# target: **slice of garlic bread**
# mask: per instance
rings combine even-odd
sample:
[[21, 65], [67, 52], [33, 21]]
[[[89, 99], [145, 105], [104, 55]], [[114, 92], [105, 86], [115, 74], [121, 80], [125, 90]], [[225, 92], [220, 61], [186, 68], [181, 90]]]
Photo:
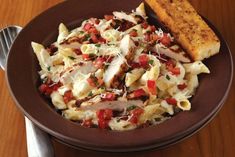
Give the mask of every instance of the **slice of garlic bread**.
[[220, 49], [220, 42], [218, 38], [212, 30], [200, 16], [192, 6], [187, 0], [145, 0], [147, 3], [153, 10], [156, 14], [159, 20], [169, 29], [176, 40], [189, 54], [193, 60], [202, 60], [218, 53]]

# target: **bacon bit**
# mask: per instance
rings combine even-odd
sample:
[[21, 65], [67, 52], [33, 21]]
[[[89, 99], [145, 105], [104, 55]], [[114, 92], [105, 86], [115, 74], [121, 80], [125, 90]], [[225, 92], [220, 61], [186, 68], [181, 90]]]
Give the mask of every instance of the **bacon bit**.
[[147, 33], [145, 34], [144, 35], [144, 40], [148, 42], [151, 40], [150, 35], [151, 34]]
[[157, 94], [156, 81], [154, 80], [147, 80], [147, 86], [149, 91], [152, 95], [156, 95]]
[[131, 118], [129, 120], [131, 123], [136, 124], [137, 124], [140, 116], [144, 111], [143, 109], [139, 108], [132, 110], [131, 113]]
[[167, 47], [170, 45], [171, 41], [170, 37], [169, 37], [165, 32], [163, 36], [160, 40], [160, 42]]
[[150, 36], [151, 40], [156, 41], [160, 39], [160, 37], [156, 34], [151, 34], [151, 38]]
[[142, 66], [138, 63], [136, 62], [131, 62], [130, 65], [132, 69], [139, 68]]
[[66, 104], [74, 98], [74, 97], [71, 90], [70, 91], [66, 91], [64, 94], [63, 99]]
[[142, 96], [146, 96], [146, 94], [144, 90], [142, 89], [138, 89], [134, 91], [133, 90], [134, 97], [137, 98]]
[[170, 72], [174, 75], [179, 75], [180, 73], [180, 68], [176, 67], [176, 68], [169, 69]]
[[141, 25], [142, 28], [147, 29], [148, 27], [149, 26], [147, 22], [143, 22]]
[[104, 18], [108, 21], [114, 19], [114, 16], [112, 15], [104, 15]]
[[108, 124], [111, 119], [113, 116], [113, 111], [110, 109], [100, 109], [102, 110], [98, 110], [96, 113], [98, 118], [98, 124], [99, 128], [104, 129], [108, 127]]
[[113, 93], [106, 93], [101, 96], [102, 100], [108, 101], [112, 101], [116, 99], [116, 95]]
[[90, 29], [91, 27], [92, 29], [93, 25], [89, 23], [86, 23], [83, 28], [85, 31], [89, 31]]
[[137, 37], [138, 35], [137, 31], [135, 30], [133, 30], [129, 33], [131, 37]]
[[167, 98], [165, 99], [168, 104], [173, 105], [177, 105], [177, 100], [174, 98]]
[[83, 52], [79, 49], [73, 49], [73, 50], [77, 55], [81, 55], [82, 53]]
[[178, 89], [183, 90], [188, 86], [184, 83], [182, 84], [177, 85]]
[[81, 125], [88, 128], [91, 128], [93, 124], [92, 121], [92, 119], [86, 119], [88, 120], [84, 120]]
[[168, 70], [169, 71], [174, 75], [179, 75], [180, 73], [180, 68], [176, 67], [174, 66], [176, 66], [174, 62], [171, 60], [169, 60], [165, 63]]
[[144, 67], [145, 68], [148, 64], [149, 59], [147, 55], [143, 54], [144, 55], [139, 56], [139, 62], [140, 66]]

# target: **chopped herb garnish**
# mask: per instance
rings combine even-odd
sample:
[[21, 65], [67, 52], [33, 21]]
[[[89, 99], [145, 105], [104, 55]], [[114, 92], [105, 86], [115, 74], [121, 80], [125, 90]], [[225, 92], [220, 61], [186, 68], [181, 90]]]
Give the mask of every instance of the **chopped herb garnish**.
[[136, 108], [138, 106], [133, 105], [131, 107], [130, 105], [127, 109], [127, 111], [130, 111]]
[[93, 96], [93, 94], [91, 90], [88, 95], [89, 96]]
[[101, 90], [105, 90], [105, 87], [103, 86], [99, 88], [103, 89]]
[[86, 41], [91, 37], [89, 36], [91, 35], [87, 34], [83, 37], [85, 37], [84, 40], [85, 41]]
[[166, 75], [166, 79], [169, 80], [170, 80], [170, 79], [169, 75]]
[[153, 60], [149, 60], [149, 64], [153, 65], [154, 61]]
[[68, 56], [68, 58], [72, 60], [77, 59], [73, 57], [71, 57], [73, 56]]
[[80, 31], [81, 35], [82, 34], [86, 33], [84, 31]]
[[51, 69], [50, 65], [48, 68], [47, 66], [47, 70], [50, 71]]
[[100, 47], [102, 45], [100, 44], [95, 44], [96, 47]]

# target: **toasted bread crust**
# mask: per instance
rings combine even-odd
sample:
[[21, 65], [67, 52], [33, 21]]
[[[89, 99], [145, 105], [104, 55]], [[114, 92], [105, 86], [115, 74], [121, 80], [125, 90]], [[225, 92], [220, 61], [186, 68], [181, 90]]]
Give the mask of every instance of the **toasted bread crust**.
[[202, 60], [211, 56], [219, 52], [220, 46], [220, 42], [218, 38], [215, 34], [195, 10], [190, 3], [186, 0], [145, 0], [147, 3], [153, 10], [156, 14], [159, 20], [169, 29], [176, 40], [185, 50], [189, 53], [193, 60]]

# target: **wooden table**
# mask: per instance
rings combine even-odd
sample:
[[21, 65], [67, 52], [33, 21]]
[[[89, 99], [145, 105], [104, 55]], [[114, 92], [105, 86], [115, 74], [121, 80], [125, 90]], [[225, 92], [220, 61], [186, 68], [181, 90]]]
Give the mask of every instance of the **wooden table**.
[[[172, 156], [177, 157], [200, 157], [235, 157], [235, 108], [235, 86], [233, 86], [229, 96], [224, 106], [217, 116], [205, 127], [191, 137], [175, 145], [163, 150], [158, 151], [146, 152], [135, 154], [132, 156], [147, 156], [170, 157]], [[15, 105], [7, 87], [5, 78], [4, 71], [0, 70], [0, 100], [1, 104], [0, 113], [0, 157], [26, 157], [27, 155], [26, 141], [24, 120], [23, 116], [19, 110]], [[210, 20], [219, 30], [223, 35], [230, 47], [235, 58], [235, 0], [191, 0], [192, 4], [199, 12]], [[0, 11], [0, 28], [13, 24], [24, 26], [34, 17], [48, 8], [62, 1], [63, 0], [16, 0], [12, 1], [6, 0], [1, 0]], [[71, 148], [65, 147], [59, 144], [55, 144], [55, 148], [61, 153], [56, 153], [56, 156], [64, 156], [68, 157], [77, 156], [93, 156], [95, 153], [79, 152]], [[106, 154], [99, 154], [103, 156], [110, 156]], [[122, 156], [127, 156], [126, 154], [122, 154]]]

